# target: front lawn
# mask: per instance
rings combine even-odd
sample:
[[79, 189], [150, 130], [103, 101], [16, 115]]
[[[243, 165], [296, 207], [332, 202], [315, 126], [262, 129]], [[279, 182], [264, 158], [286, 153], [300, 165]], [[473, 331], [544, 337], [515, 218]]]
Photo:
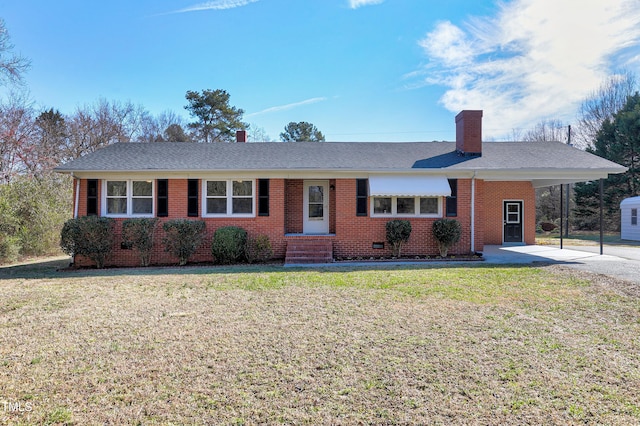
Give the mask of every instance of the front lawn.
[[280, 267], [127, 269], [55, 272], [56, 263], [0, 268], [0, 423], [47, 424], [305, 424], [637, 424], [640, 420], [640, 292], [630, 284], [555, 267], [496, 267], [489, 265], [367, 268], [285, 269]]

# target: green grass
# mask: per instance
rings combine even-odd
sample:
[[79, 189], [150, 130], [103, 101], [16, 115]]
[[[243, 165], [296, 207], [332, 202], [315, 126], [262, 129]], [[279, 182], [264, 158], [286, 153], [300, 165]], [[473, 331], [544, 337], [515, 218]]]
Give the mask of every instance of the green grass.
[[[596, 231], [571, 231], [568, 237], [564, 237], [564, 232], [562, 236], [567, 245], [595, 245], [600, 243], [600, 233]], [[558, 230], [550, 233], [536, 234], [536, 244], [547, 245], [559, 245], [560, 241], [560, 235]], [[608, 232], [603, 234], [603, 243], [607, 244], [626, 245], [632, 245], [630, 246], [640, 245], [640, 243], [628, 240], [622, 240], [620, 237], [620, 233], [612, 233]]]
[[31, 412], [0, 413], [0, 419], [9, 424], [510, 424], [636, 424], [640, 422], [639, 292], [629, 284], [556, 267], [498, 267], [481, 264], [448, 266], [290, 269], [274, 266], [158, 268], [59, 271], [63, 261], [0, 268], [0, 398], [32, 405]]
[[[278, 268], [268, 272], [214, 274], [205, 281], [208, 288], [219, 290], [239, 289], [256, 291], [281, 289], [291, 285], [312, 287], [349, 288], [364, 290], [377, 290], [420, 299], [428, 296], [472, 303], [494, 303], [502, 301], [553, 300], [567, 297], [566, 292], [585, 284], [579, 280], [551, 277], [541, 269], [506, 267], [491, 267], [411, 268], [396, 268], [372, 269], [363, 268], [357, 269], [342, 268], [318, 270], [282, 270]], [[558, 288], [558, 283], [563, 283], [563, 289]]]

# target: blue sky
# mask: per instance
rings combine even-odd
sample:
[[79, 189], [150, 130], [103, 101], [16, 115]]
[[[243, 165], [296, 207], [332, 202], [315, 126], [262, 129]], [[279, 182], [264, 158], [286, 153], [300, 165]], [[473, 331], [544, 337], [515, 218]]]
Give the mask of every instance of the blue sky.
[[186, 90], [227, 89], [231, 104], [245, 110], [244, 121], [261, 128], [275, 141], [289, 121], [313, 122], [330, 141], [425, 141], [454, 139], [454, 116], [462, 109], [484, 109], [484, 138], [505, 139], [516, 129], [531, 129], [542, 119], [557, 118], [568, 124], [574, 123], [579, 102], [611, 74], [622, 68], [640, 74], [640, 3], [636, 0], [515, 0], [499, 2], [491, 0], [151, 0], [70, 1], [0, 0], [0, 12], [16, 50], [33, 62], [24, 81], [36, 106], [71, 113], [79, 106], [93, 103], [100, 98], [137, 103], [156, 115], [168, 109], [187, 117], [185, 96]]

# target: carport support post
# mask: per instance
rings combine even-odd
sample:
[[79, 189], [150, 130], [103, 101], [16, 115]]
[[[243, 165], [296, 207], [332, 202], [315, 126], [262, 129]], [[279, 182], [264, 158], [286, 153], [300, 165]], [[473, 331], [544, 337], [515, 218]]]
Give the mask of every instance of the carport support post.
[[599, 183], [600, 203], [600, 255], [603, 255], [603, 189], [604, 185], [603, 184], [604, 180], [601, 178]]
[[563, 189], [564, 185], [560, 183], [560, 249], [563, 249], [563, 219], [564, 215], [563, 208]]

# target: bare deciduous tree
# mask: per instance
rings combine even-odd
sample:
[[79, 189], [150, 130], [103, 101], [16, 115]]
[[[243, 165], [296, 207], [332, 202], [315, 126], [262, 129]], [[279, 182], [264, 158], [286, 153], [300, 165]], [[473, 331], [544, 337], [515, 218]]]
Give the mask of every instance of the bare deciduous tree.
[[30, 160], [28, 166], [32, 174], [39, 174], [50, 170], [61, 163], [71, 159], [65, 157], [68, 138], [68, 131], [65, 118], [58, 110], [51, 108], [42, 112], [36, 117], [33, 143], [37, 145], [37, 149], [33, 151], [35, 155]]
[[271, 138], [266, 132], [264, 128], [251, 124], [249, 128], [248, 140], [251, 142], [271, 142]]
[[80, 108], [67, 119], [69, 135], [68, 146], [67, 146], [69, 158], [75, 158], [105, 146], [118, 142], [129, 142], [137, 140], [140, 133], [146, 112], [141, 106], [136, 106], [129, 102], [123, 103], [111, 102], [101, 99], [94, 104]]
[[35, 148], [31, 142], [34, 128], [33, 111], [25, 97], [17, 94], [13, 94], [9, 96], [8, 102], [0, 103], [0, 182], [8, 183], [18, 174], [26, 171], [26, 165], [25, 161], [31, 154]]
[[[555, 222], [560, 216], [560, 205], [562, 201], [560, 198], [560, 185], [536, 189], [536, 222]], [[566, 142], [568, 127], [563, 124], [561, 120], [555, 119], [545, 119], [537, 124], [534, 128], [524, 133], [522, 140], [528, 142]]]
[[528, 142], [542, 142], [557, 141], [562, 142], [566, 141], [567, 128], [559, 119], [547, 119], [540, 122], [532, 129], [524, 133], [522, 140]]
[[576, 145], [582, 148], [592, 147], [596, 139], [596, 135], [602, 124], [606, 119], [610, 119], [627, 103], [627, 98], [638, 90], [638, 81], [635, 74], [629, 71], [625, 71], [611, 76], [596, 90], [589, 95], [581, 104], [578, 114], [578, 123], [575, 129], [575, 138], [572, 138]]
[[14, 47], [11, 43], [9, 34], [7, 30], [3, 19], [0, 18], [0, 83], [12, 82], [13, 83], [22, 83], [22, 74], [29, 68], [30, 64], [29, 60], [20, 55], [11, 53]]
[[184, 132], [184, 119], [172, 111], [166, 110], [158, 115], [154, 116], [146, 112], [142, 118], [140, 132], [137, 139], [138, 142], [186, 142], [191, 141], [191, 137]]

